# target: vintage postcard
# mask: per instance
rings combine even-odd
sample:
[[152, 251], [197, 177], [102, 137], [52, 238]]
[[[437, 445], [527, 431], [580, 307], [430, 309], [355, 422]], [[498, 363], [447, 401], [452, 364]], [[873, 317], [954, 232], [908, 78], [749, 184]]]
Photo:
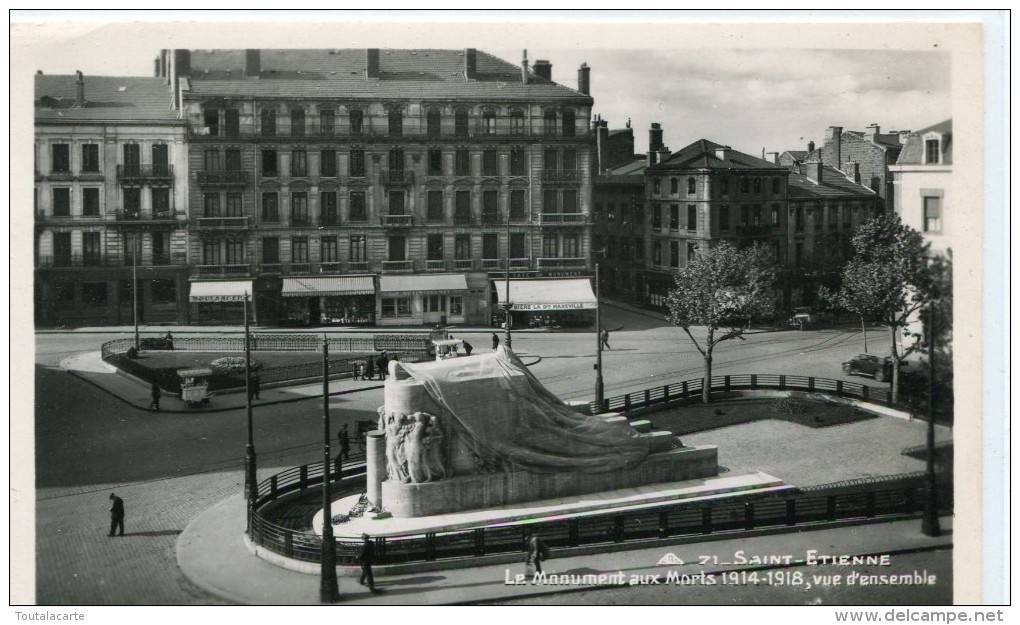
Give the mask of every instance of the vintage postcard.
[[120, 615], [114, 606], [335, 605], [589, 605], [786, 606], [781, 618], [806, 623], [803, 606], [824, 606], [839, 620], [923, 620], [949, 607], [994, 604], [1004, 600], [1003, 540], [1005, 421], [983, 392], [984, 358], [1003, 356], [985, 295], [1004, 277], [984, 271], [985, 252], [1002, 245], [1003, 183], [986, 179], [986, 129], [1004, 127], [986, 61], [1003, 16], [780, 14], [437, 12], [383, 17], [371, 12], [144, 13], [135, 19], [55, 11], [15, 14], [11, 24], [12, 274], [11, 602], [21, 620]]

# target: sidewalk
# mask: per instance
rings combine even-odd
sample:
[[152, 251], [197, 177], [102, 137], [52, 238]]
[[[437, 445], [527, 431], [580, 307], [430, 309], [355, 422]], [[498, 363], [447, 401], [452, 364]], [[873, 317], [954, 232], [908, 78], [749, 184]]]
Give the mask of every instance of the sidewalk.
[[[920, 519], [847, 527], [649, 547], [609, 553], [552, 558], [544, 564], [545, 574], [596, 575], [600, 573], [634, 575], [664, 575], [671, 570], [683, 575], [711, 574], [734, 570], [763, 569], [759, 566], [729, 564], [737, 551], [743, 550], [749, 559], [752, 555], [792, 556], [793, 562], [803, 561], [809, 548], [825, 555], [856, 555], [889, 554], [895, 563], [895, 555], [949, 547], [952, 543], [952, 518], [942, 518], [943, 535], [933, 539], [920, 533]], [[179, 568], [192, 583], [213, 594], [241, 604], [302, 605], [319, 604], [319, 575], [302, 573], [276, 566], [254, 555], [246, 545], [243, 530], [245, 525], [244, 500], [234, 495], [193, 518], [180, 536], [176, 548]], [[382, 567], [376, 567], [376, 585], [382, 591], [374, 595], [355, 581], [359, 568], [338, 566], [341, 605], [437, 605], [493, 601], [602, 587], [589, 584], [552, 585], [511, 584], [506, 580], [524, 572], [523, 555], [510, 563], [472, 566], [435, 571], [387, 575]], [[671, 553], [685, 561], [684, 565], [659, 566], [659, 560]], [[699, 564], [702, 555], [715, 564]], [[833, 567], [820, 567], [820, 572], [832, 573]]]
[[[150, 386], [132, 375], [123, 372], [103, 361], [99, 351], [83, 353], [63, 360], [60, 367], [69, 373], [94, 385], [135, 408], [150, 411], [151, 399]], [[161, 398], [159, 412], [172, 413], [220, 412], [239, 409], [246, 406], [245, 392], [229, 392], [212, 395], [207, 406], [191, 408], [179, 398], [164, 392]], [[299, 401], [322, 397], [322, 383], [319, 381], [307, 384], [273, 387], [262, 386], [259, 399], [253, 401], [254, 407]], [[330, 396], [383, 388], [383, 382], [377, 379], [365, 381], [352, 378], [330, 380]]]

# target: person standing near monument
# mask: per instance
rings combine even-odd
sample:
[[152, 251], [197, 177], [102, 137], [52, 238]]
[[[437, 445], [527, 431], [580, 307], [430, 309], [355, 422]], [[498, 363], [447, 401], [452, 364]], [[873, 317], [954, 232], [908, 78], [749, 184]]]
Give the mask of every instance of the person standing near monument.
[[492, 348], [494, 351], [498, 349], [500, 345], [500, 339], [497, 333], [493, 332], [492, 335]]
[[379, 356], [376, 363], [379, 370], [380, 378], [383, 382], [386, 379], [388, 371], [389, 358], [385, 349]]
[[608, 342], [609, 340], [609, 332], [607, 329], [603, 329], [601, 333], [601, 344], [603, 348], [608, 350], [611, 349]]
[[160, 404], [161, 392], [160, 388], [157, 384], [153, 383], [151, 386], [151, 402], [148, 408], [156, 411], [160, 411]]
[[110, 510], [111, 516], [111, 521], [109, 535], [112, 538], [115, 534], [115, 530], [119, 529], [119, 535], [124, 536], [124, 522], [125, 514], [124, 503], [122, 499], [111, 492], [110, 499], [113, 502]]
[[344, 424], [338, 434], [338, 439], [340, 451], [338, 456], [343, 458], [344, 461], [349, 460], [350, 448], [350, 441], [348, 429], [348, 424]]
[[375, 550], [375, 544], [367, 533], [363, 533], [362, 536], [364, 542], [359, 556], [359, 560], [361, 567], [361, 575], [359, 583], [364, 586], [367, 578], [368, 586], [371, 592], [376, 592], [374, 585], [374, 578], [371, 566], [374, 562]]
[[549, 547], [542, 541], [537, 532], [533, 531], [528, 534], [525, 545], [526, 557], [525, 563], [526, 565], [526, 573], [534, 578], [535, 577], [543, 574], [541, 562], [549, 557]]
[[473, 348], [473, 347], [469, 342], [465, 341], [462, 342], [463, 346], [465, 350], [466, 356], [470, 356], [472, 352]]

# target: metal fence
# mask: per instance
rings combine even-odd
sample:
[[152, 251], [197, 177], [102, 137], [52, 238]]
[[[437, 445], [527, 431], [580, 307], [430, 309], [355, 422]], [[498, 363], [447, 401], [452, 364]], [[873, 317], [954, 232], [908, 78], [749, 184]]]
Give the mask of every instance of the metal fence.
[[[369, 336], [347, 337], [326, 336], [332, 352], [358, 352], [387, 351], [404, 353], [429, 351], [431, 345], [429, 334], [378, 334]], [[251, 333], [251, 351], [319, 351], [322, 347], [322, 335], [313, 333], [271, 334], [265, 333]], [[244, 336], [199, 336], [195, 337], [173, 337], [173, 347], [174, 351], [239, 352], [244, 350]], [[126, 353], [134, 344], [133, 339], [118, 339], [103, 344], [102, 349], [104, 360], [108, 353]], [[141, 340], [142, 349], [164, 349], [164, 338], [146, 338]]]
[[[921, 476], [894, 477], [898, 482], [892, 486], [878, 482], [860, 485], [857, 490], [833, 492], [823, 487], [819, 491], [755, 495], [732, 500], [712, 500], [683, 503], [542, 522], [524, 521], [497, 526], [376, 538], [376, 563], [381, 564], [411, 563], [522, 552], [527, 533], [537, 530], [551, 547], [565, 548], [604, 544], [614, 544], [659, 539], [741, 533], [764, 528], [795, 528], [844, 521], [890, 520], [915, 516], [923, 510], [928, 497]], [[310, 562], [320, 562], [321, 537], [311, 532], [292, 529], [269, 520], [260, 510], [282, 497], [321, 488], [323, 466], [319, 463], [289, 469], [259, 484], [254, 509], [250, 513], [251, 540], [257, 544], [287, 557]], [[337, 539], [337, 565], [356, 565], [360, 542]], [[339, 494], [355, 494], [362, 483], [363, 466], [351, 471], [359, 480], [345, 478]], [[937, 496], [942, 510], [952, 510], [952, 490], [943, 487]]]
[[[851, 398], [906, 410], [921, 411], [926, 410], [926, 399], [913, 397], [909, 401], [892, 402], [889, 390], [853, 382], [808, 376], [777, 374], [739, 374], [712, 377], [710, 393], [727, 393], [732, 391], [765, 390], [799, 391]], [[675, 401], [700, 401], [704, 382], [702, 377], [604, 399], [601, 409], [594, 400], [589, 405], [593, 413], [608, 412], [623, 412]]]

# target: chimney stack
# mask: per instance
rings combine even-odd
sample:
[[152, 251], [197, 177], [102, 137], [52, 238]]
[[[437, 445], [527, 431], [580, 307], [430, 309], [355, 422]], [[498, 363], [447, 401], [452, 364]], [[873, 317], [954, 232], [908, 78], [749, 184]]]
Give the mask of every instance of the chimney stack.
[[608, 122], [599, 118], [596, 121], [596, 133], [598, 164], [598, 170], [600, 174], [604, 174], [607, 170], [609, 166], [609, 143]]
[[879, 124], [873, 123], [868, 126], [865, 131], [866, 137], [874, 142], [876, 135], [880, 134], [880, 128]]
[[76, 94], [75, 107], [81, 108], [85, 106], [85, 85], [82, 71], [76, 71], [77, 78], [76, 85]]
[[[842, 127], [832, 126], [826, 130], [826, 148], [831, 149], [832, 155], [830, 162], [835, 168], [840, 169], [842, 165], [841, 144]], [[831, 148], [828, 147], [831, 143]]]
[[816, 183], [820, 183], [822, 180], [822, 172], [823, 162], [816, 160], [805, 162], [804, 167], [804, 172], [808, 179]]
[[522, 84], [526, 85], [529, 84], [529, 74], [527, 54], [526, 48], [523, 52], [523, 59], [521, 64], [522, 72]]
[[649, 152], [656, 152], [663, 147], [663, 133], [660, 123], [651, 123], [649, 134]]
[[[770, 155], [772, 156], [771, 162], [778, 165], [779, 163], [779, 152], [767, 152], [765, 156]], [[765, 160], [770, 160], [766, 158]]]
[[814, 152], [815, 148], [815, 144], [813, 141], [809, 141], [807, 145], [807, 150], [809, 153]]
[[245, 77], [260, 77], [261, 73], [260, 54], [260, 49], [247, 49], [245, 57]]
[[366, 60], [366, 78], [380, 78], [380, 49], [367, 49]]
[[844, 164], [843, 171], [846, 176], [850, 179], [859, 184], [861, 180], [860, 176], [859, 163], [857, 162], [849, 162]]
[[654, 150], [649, 150], [647, 153], [647, 166], [651, 166], [657, 163], [658, 152]]
[[729, 146], [721, 146], [715, 149], [715, 154], [716, 158], [724, 162], [728, 160], [730, 152], [732, 148]]
[[551, 81], [552, 64], [547, 60], [536, 60], [534, 64], [534, 73], [543, 79]]
[[586, 95], [590, 95], [590, 68], [586, 63], [582, 63], [578, 71], [578, 91]]
[[464, 73], [466, 79], [471, 80], [477, 80], [477, 50], [474, 48], [466, 48], [464, 54], [465, 58]]
[[154, 60], [154, 76], [159, 78], [160, 74], [160, 59], [161, 58], [157, 57]]
[[663, 146], [659, 148], [659, 153], [658, 162], [662, 163], [668, 160], [671, 155], [671, 151], [667, 147]]

